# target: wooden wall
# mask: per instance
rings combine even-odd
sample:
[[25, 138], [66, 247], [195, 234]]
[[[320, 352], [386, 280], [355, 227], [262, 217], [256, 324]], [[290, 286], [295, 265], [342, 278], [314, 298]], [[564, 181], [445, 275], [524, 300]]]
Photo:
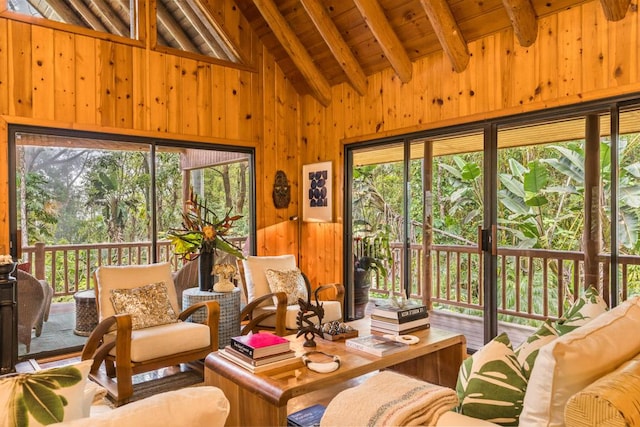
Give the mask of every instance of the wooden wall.
[[332, 104], [326, 109], [308, 95], [302, 98], [301, 132], [303, 164], [331, 160], [334, 165], [336, 223], [331, 225], [306, 224], [303, 228], [302, 268], [313, 273], [313, 279], [322, 282], [342, 281], [343, 145], [388, 136], [558, 106], [627, 93], [640, 92], [639, 46], [640, 28], [637, 7], [633, 4], [623, 21], [609, 23], [603, 15], [599, 1], [591, 1], [582, 5], [539, 20], [538, 38], [531, 47], [524, 48], [519, 45], [512, 31], [504, 31], [468, 44], [471, 56], [468, 68], [460, 74], [454, 72], [448, 59], [442, 54], [435, 54], [413, 63], [413, 80], [403, 85], [390, 69], [368, 77], [368, 92], [361, 97], [346, 83], [332, 88]]
[[[257, 221], [259, 232], [258, 249], [260, 254], [296, 253], [296, 224], [287, 219], [297, 213], [297, 175], [300, 168], [296, 159], [298, 135], [299, 98], [257, 38], [245, 30], [250, 26], [231, 0], [209, 0], [227, 32], [251, 63], [248, 67], [230, 67], [219, 63], [199, 61], [191, 55], [174, 52], [159, 52], [152, 49], [143, 41], [133, 41], [78, 29], [71, 31], [68, 27], [53, 23], [41, 25], [42, 21], [3, 14], [0, 21], [0, 253], [8, 253], [9, 232], [8, 213], [7, 125], [13, 123], [191, 141], [256, 147], [258, 213]], [[292, 180], [294, 201], [288, 209], [276, 210], [271, 201], [271, 190], [277, 169], [284, 170]]]

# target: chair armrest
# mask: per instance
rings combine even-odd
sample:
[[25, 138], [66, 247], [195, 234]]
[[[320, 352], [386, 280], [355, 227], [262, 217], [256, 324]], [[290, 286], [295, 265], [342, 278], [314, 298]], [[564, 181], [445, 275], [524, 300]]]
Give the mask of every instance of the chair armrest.
[[322, 300], [318, 295], [322, 293], [333, 289], [333, 294], [331, 298], [326, 298], [325, 300], [339, 301], [340, 305], [341, 313], [342, 318], [344, 318], [344, 299], [345, 289], [343, 285], [338, 283], [329, 284], [321, 285], [316, 288], [314, 292], [315, 298], [320, 301]]
[[270, 302], [272, 304], [275, 296], [276, 302], [276, 310], [275, 314], [276, 318], [276, 323], [275, 334], [281, 336], [286, 335], [286, 322], [287, 296], [285, 292], [268, 293], [255, 299], [245, 306], [241, 312], [240, 321], [245, 323], [241, 331], [242, 335], [249, 333], [251, 331], [256, 332], [259, 328], [259, 324], [264, 320], [274, 315], [274, 313], [264, 313], [254, 317], [253, 311], [266, 301]]
[[179, 314], [178, 319], [184, 321], [195, 312], [204, 308], [206, 311], [206, 318], [204, 323], [210, 328], [210, 339], [212, 350], [215, 351], [218, 349], [219, 337], [218, 338], [219, 327], [220, 309], [218, 301], [212, 300], [210, 301], [204, 301], [196, 303], [184, 310]]
[[[123, 357], [130, 361], [130, 354], [132, 323], [131, 314], [119, 314], [103, 319], [91, 333], [84, 346], [81, 355], [81, 360], [93, 359], [93, 363], [90, 371], [93, 375], [97, 372], [101, 364], [115, 345], [117, 358]], [[115, 325], [116, 334], [114, 338], [109, 332], [113, 330]]]

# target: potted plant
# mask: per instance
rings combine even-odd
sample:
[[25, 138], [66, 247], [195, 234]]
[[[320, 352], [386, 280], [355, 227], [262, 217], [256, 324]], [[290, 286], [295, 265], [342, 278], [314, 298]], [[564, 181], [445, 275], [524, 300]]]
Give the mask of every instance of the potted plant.
[[182, 215], [182, 228], [171, 228], [166, 235], [174, 246], [175, 254], [186, 260], [192, 261], [197, 259], [199, 263], [199, 282], [200, 290], [209, 291], [213, 290], [213, 268], [217, 251], [222, 251], [238, 258], [244, 258], [241, 250], [229, 241], [226, 237], [233, 225], [242, 216], [231, 216], [229, 212], [221, 220], [212, 210], [208, 208], [206, 202], [201, 201], [191, 188], [189, 199], [186, 203], [187, 210]]
[[356, 311], [365, 306], [369, 299], [369, 290], [371, 286], [374, 273], [379, 280], [387, 276], [387, 265], [392, 264], [392, 259], [390, 246], [388, 228], [383, 228], [374, 233], [363, 234], [354, 238], [354, 292]]

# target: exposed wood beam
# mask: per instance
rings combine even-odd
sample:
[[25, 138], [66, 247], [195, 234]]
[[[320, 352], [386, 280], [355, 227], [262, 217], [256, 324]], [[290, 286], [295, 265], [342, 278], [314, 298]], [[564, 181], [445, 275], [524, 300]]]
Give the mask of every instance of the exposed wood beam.
[[624, 18], [626, 14], [630, 4], [630, 0], [601, 0], [602, 7], [606, 18], [610, 21], [616, 21], [620, 20]]
[[530, 0], [502, 0], [505, 9], [508, 15], [515, 34], [521, 46], [526, 47], [531, 46], [535, 41], [537, 37], [537, 18], [532, 4]]
[[265, 20], [272, 30], [274, 34], [304, 77], [314, 96], [323, 106], [328, 106], [331, 101], [331, 88], [325, 77], [319, 72], [312, 59], [294, 32], [280, 13], [275, 3], [271, 0], [253, 0], [257, 8]]
[[[84, 27], [84, 24], [81, 20], [67, 4], [62, 0], [48, 0], [48, 3], [51, 8], [63, 21], [63, 22], [79, 26]], [[42, 14], [48, 18], [51, 18], [51, 15]]]
[[225, 59], [228, 59], [226, 53], [221, 49], [216, 40], [211, 37], [211, 27], [207, 28], [204, 22], [206, 20], [201, 13], [196, 12], [194, 7], [198, 7], [190, 1], [179, 1], [177, 4], [178, 8], [182, 11], [191, 26], [194, 27], [202, 38], [214, 57]]
[[344, 72], [347, 78], [352, 86], [360, 96], [365, 96], [367, 84], [365, 75], [360, 65], [344, 40], [325, 8], [321, 0], [300, 0], [307, 13], [311, 19]]
[[446, 0], [420, 0], [437, 37], [444, 51], [447, 55], [452, 63], [454, 70], [459, 73], [465, 70], [468, 64], [469, 56], [467, 45], [448, 5]]
[[126, 37], [130, 37], [130, 31], [128, 23], [125, 25], [117, 14], [115, 14], [103, 0], [97, 1], [92, 0], [90, 3], [90, 8], [99, 14], [98, 18], [108, 29], [110, 33]]
[[91, 28], [97, 31], [108, 32], [104, 25], [102, 23], [90, 9], [80, 0], [69, 0], [69, 3], [82, 18]]
[[199, 52], [198, 48], [194, 45], [188, 35], [183, 30], [179, 24], [171, 15], [160, 1], [156, 1], [158, 23], [165, 27], [165, 28], [171, 35], [182, 50], [193, 52]]
[[353, 0], [363, 18], [369, 27], [373, 35], [380, 45], [385, 55], [398, 76], [403, 83], [408, 83], [412, 77], [412, 66], [411, 61], [405, 49], [387, 19], [382, 8], [379, 4], [377, 0]]

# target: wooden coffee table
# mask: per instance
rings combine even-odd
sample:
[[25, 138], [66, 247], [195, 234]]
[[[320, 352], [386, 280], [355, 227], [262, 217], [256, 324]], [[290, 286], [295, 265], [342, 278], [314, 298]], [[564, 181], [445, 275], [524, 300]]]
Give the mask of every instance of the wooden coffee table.
[[[220, 388], [229, 400], [231, 408], [225, 425], [242, 426], [286, 426], [287, 410], [287, 403], [290, 399], [317, 390], [324, 389], [381, 369], [390, 369], [426, 380], [432, 383], [455, 388], [459, 368], [466, 355], [466, 341], [463, 335], [433, 328], [413, 333], [421, 339], [419, 343], [411, 346], [406, 350], [384, 357], [379, 357], [345, 347], [344, 341], [328, 341], [316, 338], [317, 349], [326, 353], [341, 356], [341, 367], [332, 373], [323, 374], [314, 372], [300, 364], [254, 374], [220, 356], [215, 352], [210, 354], [205, 360], [205, 383]], [[359, 331], [360, 336], [369, 334], [369, 318], [349, 323]], [[302, 345], [304, 340], [291, 335], [292, 348], [300, 355], [306, 351]]]

